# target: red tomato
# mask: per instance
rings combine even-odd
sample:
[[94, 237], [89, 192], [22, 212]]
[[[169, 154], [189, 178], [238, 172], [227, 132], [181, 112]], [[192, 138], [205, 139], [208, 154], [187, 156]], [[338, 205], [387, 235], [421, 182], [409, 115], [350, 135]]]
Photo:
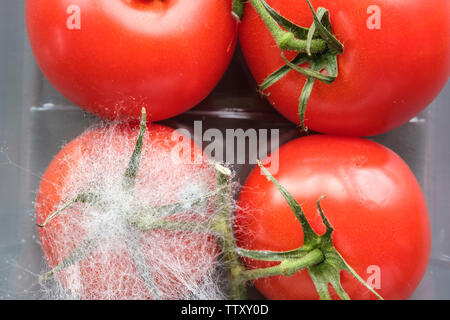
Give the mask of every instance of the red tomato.
[[[323, 195], [322, 206], [325, 214], [334, 228], [333, 243], [343, 257], [364, 280], [376, 285], [378, 279], [380, 287], [375, 289], [386, 299], [407, 299], [420, 283], [426, 269], [430, 253], [431, 235], [429, 218], [423, 194], [413, 174], [401, 158], [390, 150], [376, 143], [358, 138], [349, 138], [315, 135], [291, 141], [279, 149], [280, 170], [273, 175], [293, 196], [302, 207], [313, 229], [320, 234], [326, 231], [316, 207], [316, 200]], [[238, 245], [246, 249], [284, 251], [298, 248], [303, 243], [302, 228], [283, 197], [273, 184], [261, 173], [259, 168], [255, 168], [247, 180], [240, 195], [238, 204], [240, 208], [236, 217]], [[319, 299], [318, 294], [307, 271], [302, 269], [291, 277], [277, 276], [256, 280], [254, 285], [269, 299]], [[342, 286], [352, 299], [377, 299], [372, 293], [348, 273], [344, 271], [341, 275]], [[268, 262], [245, 260], [250, 268], [270, 266]]]
[[[218, 82], [228, 66], [235, 48], [237, 33], [237, 23], [231, 12], [231, 0], [169, 0], [163, 1], [125, 0], [26, 0], [26, 19], [29, 38], [37, 61], [45, 76], [69, 100], [91, 112], [107, 118], [139, 118], [142, 106], [146, 108], [152, 121], [162, 120], [182, 113], [197, 104], [209, 94]], [[78, 30], [76, 26], [78, 11], [80, 17]]]
[[[345, 46], [344, 53], [338, 57], [339, 75], [336, 81], [331, 85], [316, 81], [306, 110], [305, 124], [311, 130], [330, 134], [364, 136], [371, 136], [391, 130], [403, 124], [424, 109], [439, 93], [448, 79], [450, 68], [450, 2], [446, 0], [425, 1], [421, 0], [400, 1], [396, 0], [341, 0], [313, 0], [312, 3], [315, 8], [324, 7], [329, 9], [334, 34]], [[285, 64], [271, 35], [252, 7], [248, 3], [240, 29], [240, 43], [247, 63], [256, 81], [260, 83], [270, 74]], [[269, 100], [278, 111], [292, 122], [299, 123], [298, 106], [299, 97], [306, 78], [292, 70], [288, 75], [267, 90]], [[312, 14], [305, 0], [265, 0], [274, 9], [298, 25], [309, 27], [313, 21]], [[380, 29], [370, 29], [366, 26], [374, 22], [371, 17], [378, 11], [371, 11], [374, 4], [379, 10], [381, 20]], [[285, 56], [293, 58], [292, 52]]]
[[[42, 224], [47, 217], [81, 192], [89, 192], [99, 195], [99, 204], [111, 202], [109, 207], [99, 209], [97, 205], [74, 204], [53, 220], [44, 228], [39, 229], [39, 237], [50, 268], [57, 266], [87, 239], [100, 230], [101, 240], [93, 250], [83, 250], [89, 254], [74, 265], [57, 273], [58, 280], [76, 297], [86, 299], [134, 299], [155, 298], [138, 272], [135, 257], [137, 247], [142, 250], [142, 256], [137, 260], [147, 265], [140, 268], [149, 269], [163, 299], [178, 299], [189, 293], [212, 269], [218, 253], [218, 247], [213, 237], [198, 233], [155, 230], [136, 234], [125, 225], [127, 215], [136, 205], [128, 194], [121, 189], [121, 182], [135, 143], [137, 130], [133, 127], [120, 126], [113, 129], [103, 127], [85, 133], [68, 144], [56, 155], [44, 175], [37, 195], [36, 208], [37, 223]], [[204, 194], [213, 190], [215, 182], [215, 172], [205, 163], [191, 164], [187, 161], [174, 162], [172, 156], [175, 145], [179, 148], [193, 146], [188, 139], [172, 141], [173, 129], [152, 124], [146, 137], [135, 189], [135, 197], [143, 205], [165, 205]], [[175, 218], [202, 221], [213, 212], [211, 205], [194, 210], [177, 213]], [[136, 240], [131, 248], [127, 242], [130, 238]], [[199, 152], [199, 148], [194, 146], [192, 152]], [[183, 155], [190, 156], [190, 152]]]

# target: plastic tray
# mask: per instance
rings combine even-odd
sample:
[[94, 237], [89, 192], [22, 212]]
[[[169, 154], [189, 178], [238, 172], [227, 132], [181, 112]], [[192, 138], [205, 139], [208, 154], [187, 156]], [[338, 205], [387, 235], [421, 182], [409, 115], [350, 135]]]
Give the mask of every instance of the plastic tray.
[[[44, 78], [36, 66], [27, 41], [23, 18], [23, 1], [0, 0], [0, 222], [0, 299], [29, 299], [40, 298], [38, 276], [45, 266], [34, 222], [33, 203], [41, 175], [53, 157], [65, 143], [76, 137], [91, 125], [101, 120], [85, 113], [61, 96]], [[394, 150], [408, 163], [418, 179], [426, 196], [432, 224], [433, 244], [430, 263], [426, 275], [412, 299], [450, 299], [450, 204], [448, 200], [450, 193], [450, 146], [448, 140], [450, 129], [447, 123], [450, 118], [450, 83], [426, 111], [396, 130], [372, 139]], [[229, 128], [280, 129], [280, 144], [300, 136], [298, 128], [283, 118], [257, 93], [254, 82], [247, 69], [238, 50], [229, 69], [213, 93], [195, 108], [183, 115], [163, 122], [166, 125], [176, 128], [185, 128], [193, 133], [194, 121], [201, 121], [203, 129], [216, 128], [224, 132]], [[237, 181], [243, 183], [254, 165], [250, 163], [257, 155], [250, 155], [246, 164], [233, 166]]]

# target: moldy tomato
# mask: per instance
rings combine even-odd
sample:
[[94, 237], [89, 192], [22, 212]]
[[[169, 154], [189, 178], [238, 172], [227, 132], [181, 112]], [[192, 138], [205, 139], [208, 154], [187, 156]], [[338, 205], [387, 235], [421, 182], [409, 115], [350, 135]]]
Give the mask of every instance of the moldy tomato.
[[[192, 156], [201, 156], [201, 150], [188, 139], [173, 139], [174, 129], [151, 124], [143, 141], [142, 154], [133, 189], [123, 184], [125, 174], [136, 140], [136, 128], [123, 125], [112, 125], [89, 130], [68, 144], [56, 155], [43, 176], [37, 197], [36, 206], [37, 223], [41, 225], [39, 236], [45, 256], [52, 271], [72, 297], [84, 299], [140, 299], [153, 298], [166, 299], [195, 298], [198, 290], [214, 269], [219, 249], [214, 238], [209, 235], [180, 230], [159, 228], [143, 230], [134, 227], [133, 219], [147, 215], [151, 217], [150, 222], [157, 221], [164, 223], [188, 222], [192, 224], [204, 222], [214, 211], [209, 201], [203, 201], [194, 208], [186, 201], [202, 199], [215, 188], [215, 171], [202, 160], [192, 164]], [[192, 150], [183, 154], [182, 158], [173, 158], [173, 150]], [[178, 202], [176, 213], [168, 209], [157, 211]], [[62, 208], [62, 213], [46, 224], [49, 217]], [[83, 193], [85, 200], [73, 201], [70, 206], [65, 205]], [[61, 265], [65, 266], [54, 272]]]

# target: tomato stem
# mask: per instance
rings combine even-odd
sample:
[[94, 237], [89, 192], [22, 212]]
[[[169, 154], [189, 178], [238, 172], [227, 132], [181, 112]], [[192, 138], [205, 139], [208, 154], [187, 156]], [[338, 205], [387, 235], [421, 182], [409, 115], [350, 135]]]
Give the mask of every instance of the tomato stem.
[[[306, 1], [313, 15], [314, 21], [310, 28], [301, 27], [284, 17], [272, 8], [263, 0], [249, 0], [252, 5], [269, 30], [278, 46], [282, 50], [281, 55], [286, 64], [271, 74], [260, 84], [259, 89], [262, 92], [280, 80], [288, 73], [293, 70], [307, 77], [307, 81], [304, 84], [299, 98], [298, 113], [301, 127], [304, 132], [308, 130], [305, 124], [305, 117], [307, 105], [316, 79], [329, 84], [333, 83], [338, 75], [338, 70], [337, 55], [343, 53], [344, 49], [344, 45], [333, 35], [329, 12], [326, 8], [319, 7], [316, 14], [310, 0]], [[298, 53], [296, 57], [291, 61], [287, 60], [283, 54], [283, 50], [292, 50]], [[309, 64], [309, 68], [299, 66], [307, 63]], [[328, 75], [322, 73], [323, 69], [327, 71]]]
[[314, 249], [302, 257], [295, 259], [288, 259], [284, 260], [279, 264], [275, 266], [266, 268], [247, 270], [241, 273], [240, 278], [241, 281], [248, 281], [271, 276], [280, 275], [291, 276], [297, 272], [303, 269], [311, 267], [319, 264], [324, 261], [324, 256], [320, 249]]
[[123, 185], [126, 190], [129, 190], [135, 187], [136, 180], [139, 169], [145, 133], [147, 128], [146, 109], [142, 107], [142, 114], [141, 118], [140, 129], [136, 143], [135, 148], [125, 173]]
[[280, 26], [270, 14], [267, 10], [262, 1], [263, 0], [248, 0], [251, 4], [263, 21], [272, 35], [278, 46], [282, 50], [291, 50], [299, 52], [306, 52], [308, 47], [311, 53], [321, 53], [326, 51], [327, 45], [325, 41], [321, 39], [313, 39], [309, 45], [307, 39], [302, 39], [296, 38], [292, 32], [287, 31], [283, 30]]
[[215, 164], [216, 174], [216, 187], [218, 192], [216, 198], [216, 210], [213, 224], [213, 228], [217, 233], [222, 235], [222, 237], [217, 237], [217, 241], [221, 249], [224, 260], [225, 266], [228, 272], [231, 289], [230, 298], [234, 300], [239, 300], [246, 299], [246, 283], [240, 280], [242, 273], [246, 270], [241, 262], [236, 249], [237, 247], [233, 231], [232, 222], [233, 212], [231, 204], [232, 199], [231, 186], [231, 172], [229, 169], [218, 164]]
[[147, 232], [153, 230], [161, 230], [180, 231], [184, 231], [198, 233], [209, 233], [213, 235], [216, 235], [207, 222], [198, 222], [178, 221], [164, 220], [159, 217], [151, 215], [142, 215], [138, 214], [127, 217], [127, 222], [132, 226], [142, 232]]
[[75, 264], [83, 259], [91, 253], [97, 246], [100, 240], [100, 235], [96, 234], [84, 240], [65, 258], [56, 266], [46, 273], [40, 278], [40, 283], [44, 282], [59, 272]]
[[51, 221], [61, 214], [67, 209], [73, 205], [73, 204], [80, 203], [86, 204], [87, 203], [93, 204], [93, 203], [97, 202], [98, 198], [99, 197], [95, 195], [90, 193], [81, 193], [76, 196], [72, 199], [67, 202], [59, 209], [54, 212], [49, 216], [48, 216], [42, 224], [35, 224], [40, 228], [44, 228]]
[[233, 13], [237, 18], [239, 22], [242, 18], [244, 11], [245, 4], [244, 1], [246, 0], [233, 0], [232, 3], [232, 11]]

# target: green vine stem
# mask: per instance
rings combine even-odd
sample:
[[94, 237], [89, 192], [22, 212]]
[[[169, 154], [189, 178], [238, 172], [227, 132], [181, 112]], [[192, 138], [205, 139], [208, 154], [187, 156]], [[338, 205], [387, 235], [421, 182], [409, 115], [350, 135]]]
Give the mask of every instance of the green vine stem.
[[81, 193], [70, 200], [66, 203], [59, 209], [53, 213], [48, 217], [45, 220], [42, 224], [36, 224], [39, 228], [43, 228], [51, 221], [61, 214], [70, 207], [75, 204], [78, 203], [87, 204], [85, 203], [95, 204], [99, 197], [91, 193]]
[[[291, 50], [301, 52], [306, 52], [308, 45], [307, 39], [300, 39], [296, 38], [293, 32], [283, 30], [277, 22], [271, 15], [266, 8], [266, 3], [262, 0], [248, 0], [261, 18], [272, 35], [277, 44], [280, 49], [285, 50]], [[319, 53], [324, 52], [327, 48], [326, 42], [321, 39], [313, 39], [309, 45], [310, 53]]]
[[[284, 17], [272, 8], [263, 0], [248, 0], [263, 21], [280, 49], [282, 50], [281, 55], [285, 63], [285, 65], [272, 73], [258, 86], [261, 93], [280, 80], [291, 71], [295, 71], [303, 75], [307, 78], [299, 96], [298, 113], [301, 127], [303, 131], [308, 131], [305, 121], [306, 108], [316, 79], [328, 84], [333, 83], [338, 76], [338, 70], [337, 55], [342, 54], [344, 50], [343, 44], [333, 35], [329, 12], [326, 8], [319, 7], [316, 14], [310, 0], [306, 1], [313, 15], [314, 21], [310, 28], [301, 27]], [[284, 55], [283, 50], [290, 50], [298, 53], [296, 57], [289, 62]], [[303, 64], [309, 64], [309, 67], [299, 67]], [[327, 75], [321, 72], [326, 69]]]
[[324, 259], [323, 253], [319, 249], [314, 249], [302, 257], [295, 259], [288, 259], [284, 260], [278, 265], [272, 267], [264, 268], [259, 269], [247, 270], [241, 273], [240, 278], [241, 281], [248, 281], [266, 277], [280, 275], [291, 276], [300, 270], [314, 266], [320, 264]]
[[159, 217], [151, 215], [145, 215], [138, 214], [128, 217], [127, 220], [128, 224], [141, 232], [147, 232], [153, 230], [181, 231], [185, 231], [195, 233], [208, 233], [215, 236], [219, 236], [211, 229], [208, 222], [200, 222], [180, 221], [164, 220]]
[[244, 12], [245, 5], [245, 1], [243, 0], [232, 0], [232, 13], [235, 14], [239, 22], [241, 20]]
[[141, 117], [140, 128], [138, 136], [133, 153], [125, 173], [123, 185], [125, 190], [130, 190], [134, 188], [140, 164], [141, 157], [144, 139], [145, 133], [147, 128], [147, 124], [146, 109], [142, 107], [142, 113]]
[[230, 297], [234, 300], [242, 300], [247, 298], [246, 289], [246, 283], [241, 280], [241, 276], [245, 271], [246, 269], [241, 262], [236, 250], [237, 246], [235, 240], [232, 223], [233, 209], [231, 205], [232, 198], [231, 187], [231, 171], [227, 168], [218, 164], [215, 164], [216, 174], [216, 187], [217, 191], [216, 202], [216, 210], [214, 219], [213, 228], [221, 236], [216, 238], [221, 249], [226, 269], [227, 269], [230, 283], [231, 290]]
[[56, 266], [46, 273], [40, 277], [40, 283], [44, 282], [59, 272], [77, 263], [85, 258], [91, 252], [98, 246], [99, 242], [99, 235], [92, 235], [85, 240], [84, 240], [65, 258]]

